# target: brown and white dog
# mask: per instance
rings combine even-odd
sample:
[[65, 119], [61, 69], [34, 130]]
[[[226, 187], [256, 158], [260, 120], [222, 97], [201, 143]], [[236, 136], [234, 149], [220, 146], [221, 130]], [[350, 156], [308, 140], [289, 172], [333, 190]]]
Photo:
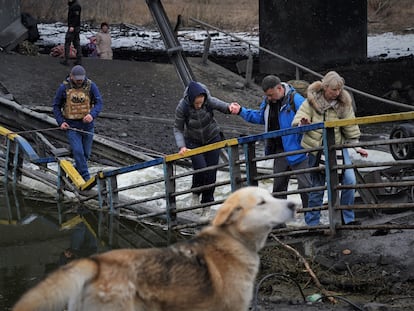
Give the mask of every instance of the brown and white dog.
[[283, 223], [293, 217], [295, 204], [286, 200], [274, 199], [268, 191], [257, 187], [246, 187], [232, 193], [219, 209], [211, 225], [207, 226], [193, 239], [177, 243], [165, 248], [141, 249], [125, 249], [115, 250], [72, 262], [54, 272], [23, 296], [14, 306], [13, 311], [43, 310], [41, 311], [62, 310], [66, 306], [69, 311], [133, 311], [226, 311], [244, 311], [248, 310], [259, 265], [259, 257], [258, 252], [264, 245], [268, 235], [274, 226]]

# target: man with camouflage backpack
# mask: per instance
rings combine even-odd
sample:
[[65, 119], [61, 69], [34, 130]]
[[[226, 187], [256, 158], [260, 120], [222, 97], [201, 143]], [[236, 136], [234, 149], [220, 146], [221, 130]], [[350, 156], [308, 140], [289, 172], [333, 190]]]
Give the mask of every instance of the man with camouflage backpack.
[[[234, 110], [246, 121], [252, 123], [265, 125], [265, 132], [283, 129], [290, 128], [296, 112], [306, 99], [291, 85], [281, 81], [279, 77], [272, 75], [267, 75], [262, 82], [262, 88], [265, 94], [260, 106], [259, 110], [248, 109], [240, 106]], [[265, 154], [267, 155], [299, 150], [304, 148], [300, 147], [301, 135], [297, 134], [294, 134], [268, 139], [265, 144]], [[296, 170], [308, 168], [308, 156], [304, 153], [275, 158], [273, 168], [275, 174], [291, 170]], [[280, 192], [287, 191], [290, 176], [274, 177], [273, 192]], [[303, 174], [296, 174], [299, 189], [311, 187], [311, 180], [308, 172]], [[301, 198], [303, 208], [308, 207], [308, 197], [307, 193], [302, 193]], [[275, 195], [275, 197], [284, 199], [288, 196], [284, 195]]]

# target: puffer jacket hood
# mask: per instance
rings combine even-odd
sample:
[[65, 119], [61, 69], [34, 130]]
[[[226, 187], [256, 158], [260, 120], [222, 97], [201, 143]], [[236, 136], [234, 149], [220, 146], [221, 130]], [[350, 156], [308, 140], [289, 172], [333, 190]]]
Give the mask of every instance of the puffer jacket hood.
[[192, 81], [188, 84], [187, 91], [188, 100], [190, 105], [193, 105], [194, 103], [195, 98], [200, 95], [204, 95], [205, 99], [207, 96], [207, 92], [205, 88], [199, 83]]
[[[212, 96], [206, 86], [199, 82], [190, 82], [184, 91], [183, 97], [179, 102], [176, 108], [174, 127], [174, 134], [178, 148], [186, 146], [186, 142], [192, 141], [204, 145], [210, 143], [220, 134], [220, 129], [214, 117], [214, 111], [216, 110], [225, 114], [230, 114], [229, 106], [230, 104]], [[193, 104], [195, 96], [202, 94], [205, 94], [205, 101], [201, 108], [196, 110]]]

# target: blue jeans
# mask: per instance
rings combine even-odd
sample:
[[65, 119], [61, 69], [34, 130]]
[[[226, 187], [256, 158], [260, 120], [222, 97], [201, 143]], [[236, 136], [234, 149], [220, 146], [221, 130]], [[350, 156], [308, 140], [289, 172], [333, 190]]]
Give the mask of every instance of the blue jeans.
[[[322, 206], [323, 201], [324, 191], [313, 191], [309, 193], [309, 201], [308, 208]], [[353, 205], [354, 201], [355, 189], [345, 189], [341, 191], [340, 200], [340, 205]], [[353, 169], [347, 169], [343, 171], [341, 183], [344, 185], [356, 185], [356, 178]], [[312, 226], [319, 225], [320, 219], [320, 211], [314, 211], [310, 212], [305, 212], [305, 220], [306, 224]], [[326, 175], [320, 172], [312, 172], [311, 175], [312, 185], [313, 187], [324, 186], [326, 181]], [[342, 210], [343, 223], [346, 224], [350, 222], [355, 220], [354, 210]], [[343, 149], [344, 164], [350, 164], [352, 163], [347, 149]], [[317, 160], [315, 155], [310, 154], [309, 159], [309, 163], [310, 167], [314, 166]]]
[[[220, 149], [209, 151], [202, 154], [196, 155], [191, 157], [193, 170], [195, 170], [211, 166], [217, 165], [219, 161]], [[206, 185], [216, 183], [216, 177], [217, 169], [212, 169], [207, 171], [193, 174], [192, 183], [192, 188], [198, 187]], [[214, 202], [214, 195], [215, 187], [211, 187], [211, 188], [201, 191], [201, 203]], [[187, 148], [193, 149], [202, 146], [202, 145], [193, 141], [186, 141]], [[213, 143], [218, 142], [222, 140], [220, 134], [208, 143]]]
[[90, 177], [88, 169], [87, 162], [90, 156], [92, 149], [93, 138], [94, 128], [92, 127], [87, 130], [82, 130], [82, 132], [73, 130], [67, 130], [67, 135], [69, 143], [71, 147], [73, 156], [75, 163], [76, 168], [85, 181], [89, 180]]

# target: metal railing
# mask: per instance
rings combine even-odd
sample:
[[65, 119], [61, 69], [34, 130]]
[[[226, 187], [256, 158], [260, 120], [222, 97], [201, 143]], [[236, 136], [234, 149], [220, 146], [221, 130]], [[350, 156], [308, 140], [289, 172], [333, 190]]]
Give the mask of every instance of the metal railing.
[[[341, 165], [336, 162], [336, 150], [343, 148], [386, 146], [392, 144], [414, 144], [414, 137], [336, 145], [334, 141], [334, 131], [336, 127], [357, 124], [362, 125], [393, 122], [414, 119], [414, 112], [409, 112], [320, 123], [244, 137], [230, 139], [191, 150], [184, 156], [174, 154], [148, 161], [114, 169], [105, 169], [96, 173], [90, 180], [76, 186], [69, 181], [74, 179], [72, 175], [77, 170], [64, 170], [61, 166], [48, 181], [43, 177], [51, 171], [46, 171], [41, 175], [29, 171], [23, 167], [23, 162], [28, 161], [34, 164], [50, 163], [57, 160], [50, 157], [41, 159], [22, 136], [11, 133], [3, 128], [0, 132], [6, 139], [4, 155], [4, 179], [6, 183], [18, 184], [24, 175], [46, 182], [51, 186], [55, 186], [58, 200], [64, 200], [64, 189], [81, 189], [96, 184], [96, 194], [89, 197], [78, 197], [79, 202], [95, 202], [89, 207], [138, 222], [145, 220], [156, 220], [157, 224], [165, 227], [170, 231], [196, 227], [206, 224], [206, 221], [201, 221], [195, 210], [205, 207], [221, 205], [228, 193], [244, 186], [253, 185], [263, 187], [264, 183], [278, 176], [293, 176], [301, 173], [322, 170], [317, 167], [311, 167], [305, 170], [296, 170], [274, 174], [270, 168], [262, 169], [261, 163], [279, 157], [322, 150], [326, 159], [326, 186], [317, 188], [295, 189], [273, 194], [290, 196], [317, 190], [326, 190], [328, 201], [324, 206], [297, 210], [299, 217], [303, 213], [314, 210], [327, 211], [329, 222], [323, 225], [311, 227], [304, 224], [279, 230], [283, 233], [307, 230], [319, 230], [334, 235], [338, 230], [355, 229], [401, 228], [414, 229], [412, 225], [366, 224], [358, 226], [344, 226], [341, 221], [341, 210], [351, 208], [358, 212], [365, 211], [370, 213], [385, 210], [411, 210], [414, 206], [414, 160], [409, 160], [374, 162], [357, 162], [350, 165]], [[323, 147], [308, 149], [265, 156], [261, 156], [258, 147], [266, 139], [293, 134], [299, 134], [320, 129], [323, 133]], [[182, 164], [183, 159], [215, 149], [223, 149], [227, 154], [229, 160], [201, 170], [192, 170]], [[190, 182], [192, 174], [214, 168], [223, 173], [216, 183], [191, 190]], [[224, 189], [214, 202], [191, 206], [189, 198], [193, 191], [209, 188]], [[359, 192], [360, 202], [352, 206], [341, 206], [339, 200], [340, 190], [352, 188]], [[357, 175], [358, 183], [354, 185], [341, 185], [339, 181], [338, 170], [353, 168]], [[119, 179], [128, 179], [131, 174], [142, 172], [149, 169], [153, 170], [149, 177], [141, 179], [126, 186], [119, 186]], [[403, 201], [394, 202], [387, 199], [387, 194], [405, 193]], [[129, 192], [141, 194], [138, 199], [129, 198], [122, 193]], [[47, 170], [40, 165], [40, 170]], [[380, 178], [373, 178], [376, 174]]]

